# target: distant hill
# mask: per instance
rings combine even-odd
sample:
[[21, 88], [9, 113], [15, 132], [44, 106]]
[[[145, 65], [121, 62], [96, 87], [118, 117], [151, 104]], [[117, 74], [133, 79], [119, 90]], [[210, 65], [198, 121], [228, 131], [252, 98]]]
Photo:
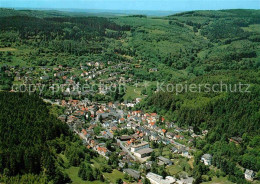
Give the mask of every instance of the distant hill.
[[143, 10], [145, 11], [137, 10], [105, 10], [99, 9], [101, 10], [83, 9], [35, 9], [15, 8], [11, 9], [5, 8], [0, 8], [0, 17], [8, 16], [12, 16], [16, 15], [23, 16], [25, 15], [39, 17], [52, 17], [79, 16], [96, 16], [113, 17], [117, 16], [136, 15], [140, 15], [138, 14], [149, 16], [165, 16], [174, 14], [179, 12], [181, 11], [153, 11]]

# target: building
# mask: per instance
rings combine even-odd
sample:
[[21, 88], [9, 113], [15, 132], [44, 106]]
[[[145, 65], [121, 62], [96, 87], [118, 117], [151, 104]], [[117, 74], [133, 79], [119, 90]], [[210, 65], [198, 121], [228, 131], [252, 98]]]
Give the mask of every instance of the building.
[[140, 177], [140, 172], [132, 169], [127, 168], [129, 169], [125, 169], [124, 168], [123, 173], [125, 173], [129, 175], [135, 179], [138, 180]]
[[134, 151], [134, 155], [140, 158], [144, 158], [145, 157], [150, 156], [150, 155], [153, 151], [153, 149], [149, 148], [145, 148], [140, 150], [139, 150], [135, 152]]
[[243, 140], [241, 139], [243, 138], [237, 137], [231, 137], [230, 140], [230, 142], [234, 142], [236, 144], [241, 144]]
[[253, 181], [255, 176], [255, 172], [252, 170], [246, 169], [245, 173], [244, 174], [246, 180]]
[[212, 155], [208, 154], [205, 154], [201, 157], [201, 161], [206, 165], [211, 165], [212, 159]]
[[164, 180], [163, 177], [154, 173], [149, 172], [146, 176], [146, 178], [150, 180], [151, 184], [172, 184], [176, 182], [176, 179], [170, 176], [167, 176]]
[[144, 141], [145, 142], [139, 143], [141, 144], [133, 145], [131, 148], [131, 152], [135, 152], [142, 149], [147, 148], [149, 148], [149, 143]]
[[124, 136], [120, 136], [119, 139], [122, 141], [127, 141], [131, 139], [132, 137], [131, 136], [123, 135]]
[[174, 163], [172, 161], [164, 157], [160, 156], [158, 157], [159, 165], [165, 165], [163, 164], [167, 165], [171, 165]]

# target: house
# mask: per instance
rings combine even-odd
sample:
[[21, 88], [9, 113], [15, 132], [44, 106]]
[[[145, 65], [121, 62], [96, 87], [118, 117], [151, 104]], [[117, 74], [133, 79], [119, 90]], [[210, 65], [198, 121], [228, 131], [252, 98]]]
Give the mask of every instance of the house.
[[149, 128], [155, 129], [156, 127], [155, 122], [150, 122], [149, 126], [151, 127]]
[[173, 153], [177, 153], [178, 151], [178, 149], [174, 147], [172, 147], [171, 150]]
[[146, 178], [150, 180], [151, 184], [172, 184], [176, 182], [176, 179], [170, 176], [166, 176], [166, 177], [164, 180], [163, 177], [154, 173], [150, 172], [146, 175]]
[[158, 141], [159, 139], [159, 138], [158, 134], [157, 134], [153, 132], [154, 133], [151, 133], [150, 139], [153, 141]]
[[124, 168], [123, 173], [125, 173], [131, 176], [135, 179], [137, 180], [140, 179], [140, 172], [132, 169], [127, 168], [129, 169], [125, 169]]
[[182, 156], [185, 157], [190, 158], [188, 150], [184, 149], [183, 149], [181, 153]]
[[203, 135], [207, 135], [208, 134], [208, 130], [203, 130], [202, 133]]
[[157, 72], [159, 70], [156, 68], [153, 68], [149, 69], [149, 72]]
[[180, 135], [175, 135], [174, 138], [176, 140], [180, 140], [178, 139], [183, 140], [184, 138], [184, 136]]
[[246, 180], [253, 181], [255, 176], [255, 172], [252, 170], [246, 169], [245, 173], [244, 174]]
[[49, 76], [41, 76], [40, 79], [43, 80], [48, 80], [49, 78]]
[[242, 138], [238, 137], [232, 137], [228, 140], [230, 140], [230, 142], [234, 142], [236, 144], [241, 144], [242, 142]]
[[131, 139], [133, 137], [129, 136], [123, 136], [125, 135], [121, 136], [118, 138], [122, 141], [127, 141]]
[[97, 150], [98, 153], [103, 156], [107, 156], [109, 153], [109, 149], [108, 151], [106, 147], [98, 147]]
[[211, 165], [212, 159], [212, 155], [208, 154], [205, 154], [201, 157], [201, 161], [206, 165]]
[[171, 139], [175, 136], [174, 133], [170, 132], [167, 132], [166, 135], [167, 138]]
[[163, 164], [167, 165], [171, 165], [174, 163], [172, 161], [164, 157], [160, 156], [158, 158], [159, 163], [157, 164], [161, 165], [165, 165]]
[[125, 121], [125, 119], [124, 118], [120, 118], [119, 121], [119, 123], [124, 123]]
[[182, 178], [175, 183], [188, 184], [192, 184], [194, 180], [194, 178], [192, 177], [186, 177]]
[[66, 122], [67, 118], [67, 116], [65, 115], [61, 115], [57, 118], [63, 122]]

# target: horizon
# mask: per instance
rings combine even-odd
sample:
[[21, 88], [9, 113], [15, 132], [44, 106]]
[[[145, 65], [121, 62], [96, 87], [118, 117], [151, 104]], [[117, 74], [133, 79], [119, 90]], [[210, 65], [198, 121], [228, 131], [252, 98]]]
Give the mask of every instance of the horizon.
[[226, 0], [228, 1], [220, 0], [216, 0], [213, 2], [210, 0], [163, 0], [165, 1], [153, 0], [148, 2], [148, 0], [135, 0], [137, 1], [129, 0], [67, 0], [57, 0], [53, 1], [49, 0], [40, 0], [36, 1], [30, 0], [1, 0], [0, 5], [1, 8], [27, 9], [38, 9], [63, 10], [67, 9], [68, 10], [80, 10], [117, 11], [181, 11], [204, 10], [212, 10], [235, 9], [260, 9], [260, 0]]

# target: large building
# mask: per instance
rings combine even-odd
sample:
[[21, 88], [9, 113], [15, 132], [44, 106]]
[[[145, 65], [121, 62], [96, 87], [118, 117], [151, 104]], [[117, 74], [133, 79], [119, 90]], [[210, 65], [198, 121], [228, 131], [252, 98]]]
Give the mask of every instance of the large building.
[[151, 184], [174, 184], [176, 181], [176, 179], [170, 176], [167, 176], [164, 180], [163, 177], [154, 173], [149, 172], [146, 176], [146, 178], [150, 180]]
[[134, 144], [131, 148], [131, 152], [137, 152], [137, 151], [145, 148], [149, 148], [149, 143], [147, 142], [142, 142], [142, 143], [135, 145]]
[[150, 155], [153, 151], [153, 149], [149, 148], [145, 148], [140, 150], [139, 150], [135, 152], [134, 151], [134, 155], [140, 158], [144, 158], [145, 157], [150, 156]]

